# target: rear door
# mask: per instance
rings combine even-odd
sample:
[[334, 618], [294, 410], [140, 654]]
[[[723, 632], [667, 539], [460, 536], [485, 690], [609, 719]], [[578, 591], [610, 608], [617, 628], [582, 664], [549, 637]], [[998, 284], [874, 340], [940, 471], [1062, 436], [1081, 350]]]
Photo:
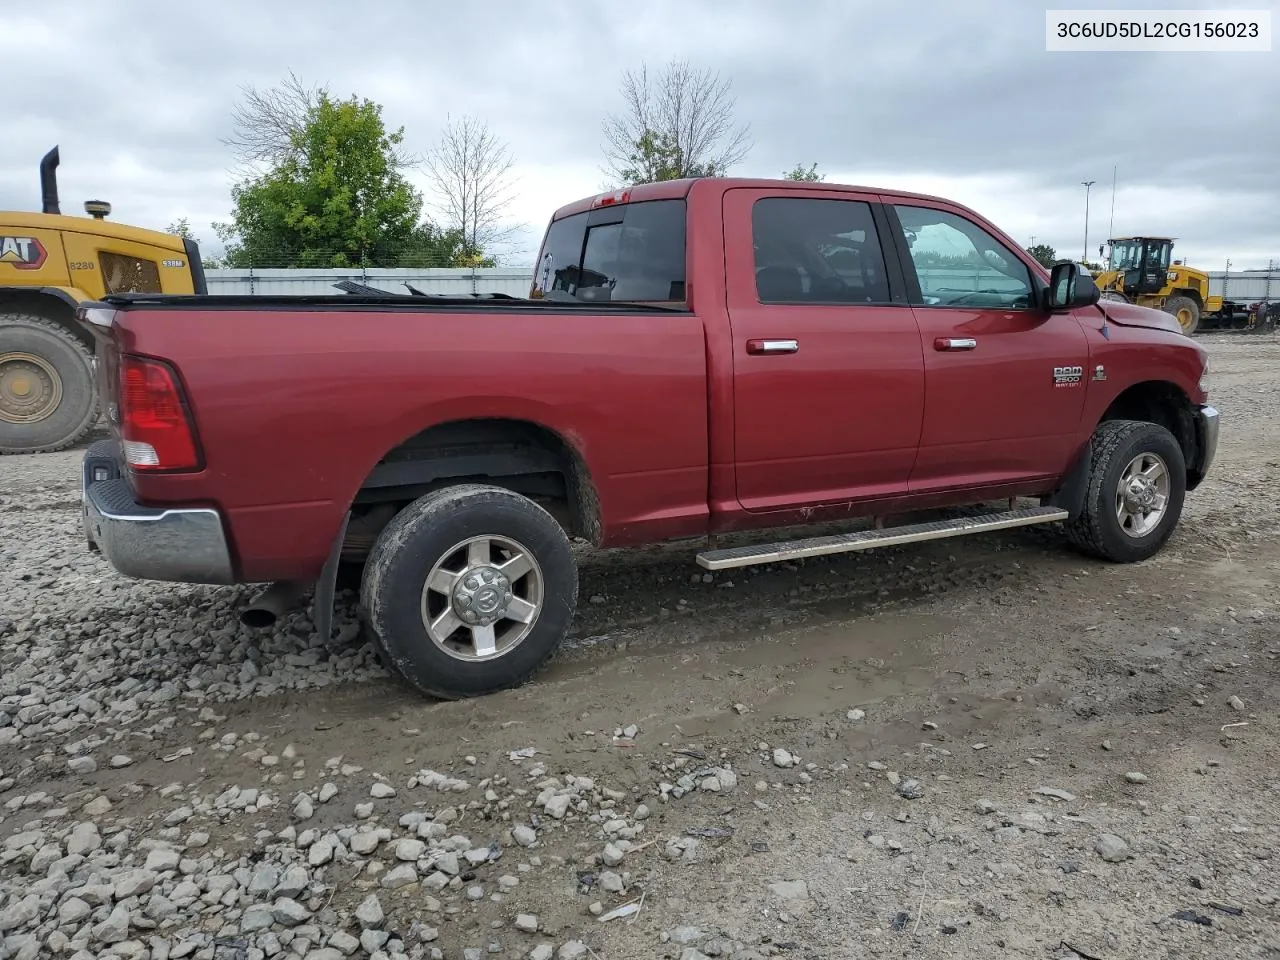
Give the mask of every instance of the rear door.
[[1058, 476], [1076, 451], [1088, 380], [1089, 342], [1079, 322], [1072, 314], [1050, 314], [1038, 305], [1037, 287], [1027, 263], [1004, 242], [961, 210], [942, 203], [914, 199], [888, 205], [924, 346], [926, 400], [919, 454], [911, 478], [911, 491], [918, 492]]
[[747, 511], [768, 511], [888, 496], [905, 492], [915, 457], [924, 409], [924, 365], [920, 337], [896, 261], [885, 257], [880, 240], [888, 228], [875, 196], [815, 190], [772, 192], [764, 189], [740, 188], [727, 191], [724, 200], [727, 300], [732, 335], [735, 467], [738, 499]]

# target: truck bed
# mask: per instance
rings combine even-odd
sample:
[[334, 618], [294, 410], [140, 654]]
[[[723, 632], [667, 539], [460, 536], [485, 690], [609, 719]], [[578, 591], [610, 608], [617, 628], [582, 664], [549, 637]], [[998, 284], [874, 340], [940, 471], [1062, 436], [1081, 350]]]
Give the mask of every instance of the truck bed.
[[537, 465], [537, 450], [553, 448], [591, 481], [599, 525], [617, 543], [683, 535], [704, 530], [708, 512], [708, 367], [703, 321], [687, 309], [631, 303], [403, 296], [184, 296], [133, 294], [105, 299], [95, 325], [107, 371], [117, 351], [165, 360], [179, 378], [198, 436], [204, 464], [198, 471], [132, 477], [139, 504], [207, 503], [223, 512], [239, 555], [253, 560], [238, 568], [244, 579], [267, 581], [320, 571], [348, 506], [375, 472], [405, 449], [440, 446], [481, 457], [481, 477], [496, 455]]

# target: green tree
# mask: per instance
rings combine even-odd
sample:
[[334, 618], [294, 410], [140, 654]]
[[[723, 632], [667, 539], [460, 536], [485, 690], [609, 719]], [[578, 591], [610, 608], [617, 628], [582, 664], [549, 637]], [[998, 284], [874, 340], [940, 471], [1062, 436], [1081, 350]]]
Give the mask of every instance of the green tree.
[[723, 176], [724, 170], [711, 161], [700, 163], [690, 161], [673, 136], [660, 131], [646, 130], [637, 139], [627, 159], [627, 164], [619, 167], [618, 172], [623, 180], [631, 184], [662, 181], [692, 177], [710, 177]]
[[[171, 223], [165, 228], [165, 232], [183, 239], [194, 241], [198, 247], [202, 246], [200, 239], [194, 235], [190, 227], [189, 218], [183, 217]], [[208, 269], [217, 269], [223, 265], [219, 258], [206, 255], [202, 252], [201, 257], [202, 265]]]
[[1050, 269], [1058, 259], [1054, 248], [1046, 244], [1040, 243], [1026, 248], [1026, 252], [1028, 253], [1042, 265]]
[[234, 210], [231, 222], [214, 225], [226, 247], [228, 266], [323, 267], [445, 266], [483, 261], [482, 251], [470, 249], [461, 238], [422, 219], [423, 197], [401, 173], [400, 151], [404, 138], [403, 128], [387, 130], [380, 105], [366, 99], [335, 100], [323, 89], [305, 109], [303, 120], [288, 135], [287, 148], [273, 155], [271, 168], [232, 187]]
[[820, 182], [824, 180], [825, 176], [817, 172], [817, 166], [815, 162], [808, 169], [804, 168], [801, 164], [797, 164], [793, 169], [784, 174], [784, 178], [788, 180], [800, 182]]

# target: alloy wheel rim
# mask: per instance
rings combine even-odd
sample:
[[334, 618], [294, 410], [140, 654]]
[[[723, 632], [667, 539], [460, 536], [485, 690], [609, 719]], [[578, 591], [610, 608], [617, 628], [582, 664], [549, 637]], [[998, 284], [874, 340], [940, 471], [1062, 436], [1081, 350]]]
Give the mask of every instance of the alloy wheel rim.
[[544, 605], [545, 581], [540, 567], [530, 550], [512, 538], [486, 534], [462, 541], [445, 551], [429, 572], [421, 596], [421, 619], [432, 644], [451, 657], [469, 662], [494, 660], [509, 653], [529, 636]]

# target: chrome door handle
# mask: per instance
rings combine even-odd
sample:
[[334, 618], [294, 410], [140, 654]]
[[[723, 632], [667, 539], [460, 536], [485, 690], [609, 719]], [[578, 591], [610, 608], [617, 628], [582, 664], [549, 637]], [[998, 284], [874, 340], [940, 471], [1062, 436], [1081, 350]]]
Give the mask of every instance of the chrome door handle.
[[794, 339], [754, 339], [747, 341], [746, 348], [748, 353], [753, 355], [774, 354], [789, 354], [798, 352], [798, 341]]
[[934, 349], [940, 351], [951, 351], [972, 350], [976, 348], [978, 342], [973, 338], [937, 338], [934, 342]]

